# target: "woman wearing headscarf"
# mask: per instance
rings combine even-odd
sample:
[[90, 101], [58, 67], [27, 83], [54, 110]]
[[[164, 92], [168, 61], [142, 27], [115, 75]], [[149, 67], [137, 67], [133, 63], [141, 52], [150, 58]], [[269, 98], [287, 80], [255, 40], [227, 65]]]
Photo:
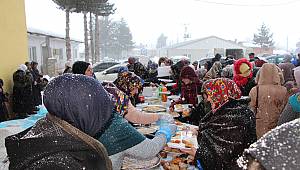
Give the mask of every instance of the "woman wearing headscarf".
[[203, 79], [205, 81], [211, 79], [220, 78], [221, 76], [222, 66], [221, 62], [217, 61], [216, 61], [205, 75]]
[[242, 93], [242, 96], [248, 96], [250, 91], [256, 84], [255, 85], [255, 80], [253, 74], [252, 68], [253, 68], [252, 64], [245, 58], [242, 58], [234, 62], [234, 75], [233, 79], [234, 81], [240, 89]]
[[196, 74], [195, 70], [191, 67], [190, 66], [186, 66], [182, 68], [180, 75], [180, 81], [182, 82], [181, 87], [181, 94], [180, 99], [171, 103], [170, 109], [171, 111], [174, 109], [174, 105], [177, 104], [191, 104], [195, 107], [198, 103], [198, 99], [197, 95], [200, 94], [201, 90], [202, 82], [201, 82]]
[[[110, 95], [115, 104], [114, 105], [114, 110], [127, 120], [133, 123], [148, 124], [152, 123], [161, 119], [170, 122], [174, 121], [172, 116], [171, 115], [163, 114], [157, 114], [141, 112], [136, 109], [131, 103], [129, 96], [117, 88], [114, 84], [110, 83], [103, 82], [102, 86], [103, 85], [105, 89]], [[72, 69], [74, 74], [80, 74], [85, 75], [91, 77], [93, 77], [93, 72], [91, 68], [89, 63], [82, 61], [78, 61], [73, 64], [73, 68]], [[128, 71], [126, 67], [121, 67], [120, 69], [121, 71], [125, 70]]]
[[141, 78], [136, 75], [128, 70], [127, 67], [121, 67], [119, 70], [117, 79], [113, 82], [116, 86], [116, 87], [127, 95], [129, 96], [131, 103], [135, 106], [138, 102], [139, 104], [139, 99], [138, 97], [140, 93], [141, 93], [143, 88]]
[[44, 104], [49, 113], [43, 118], [37, 121], [35, 125], [15, 135], [10, 136], [5, 139], [5, 143], [10, 164], [8, 168], [13, 169], [113, 169], [105, 149], [101, 143], [94, 138], [102, 135], [104, 129], [109, 125], [112, 120], [112, 113], [113, 105], [106, 92], [103, 88], [100, 83], [89, 77], [81, 75], [64, 74], [52, 80], [47, 86], [44, 92]]
[[289, 97], [288, 101], [285, 107], [280, 115], [279, 120], [278, 118], [277, 126], [278, 126], [284, 123], [291, 121], [295, 119], [300, 118], [300, 92], [297, 93]]
[[260, 69], [257, 76], [256, 75], [256, 80], [257, 86], [251, 89], [249, 95], [251, 99], [250, 108], [255, 112], [256, 116], [256, 128], [257, 138], [261, 137], [267, 132], [275, 127], [278, 121], [278, 119], [286, 104], [288, 95], [287, 90], [284, 86], [281, 85], [284, 81], [282, 73], [280, 69], [275, 64], [271, 63], [265, 63]]
[[284, 84], [290, 81], [293, 82], [294, 80], [293, 74], [293, 70], [295, 67], [295, 65], [291, 63], [292, 57], [292, 56], [287, 54], [287, 55], [284, 56], [284, 60], [283, 63], [278, 64], [278, 66], [281, 70], [282, 71], [285, 82]]
[[244, 149], [249, 147], [251, 143], [256, 142], [255, 125], [255, 118], [253, 112], [240, 100], [241, 92], [237, 86], [232, 80], [224, 78], [220, 78], [207, 81], [203, 84], [202, 92], [204, 99], [210, 102], [212, 110], [204, 116], [199, 123], [198, 140], [198, 149], [193, 148], [190, 150], [183, 150], [195, 156], [195, 164], [199, 167], [201, 167], [205, 170], [207, 169], [212, 170], [226, 169], [231, 170], [238, 169], [236, 162], [236, 160], [242, 153]]
[[249, 148], [244, 150], [243, 156], [239, 158], [237, 162], [242, 169], [247, 170], [245, 169], [252, 170], [265, 170], [282, 169], [286, 169], [293, 170], [300, 169], [300, 140], [299, 136], [300, 132], [300, 119], [298, 119], [288, 122], [279, 126], [265, 134], [265, 135], [256, 142], [252, 144]]
[[29, 70], [27, 70], [27, 66], [25, 64], [21, 64], [16, 72], [14, 72], [13, 77], [13, 84], [14, 82], [13, 89], [13, 112], [16, 113], [18, 118], [23, 118], [27, 117], [27, 115], [32, 113], [34, 108], [32, 94], [32, 89], [33, 79], [31, 74]]

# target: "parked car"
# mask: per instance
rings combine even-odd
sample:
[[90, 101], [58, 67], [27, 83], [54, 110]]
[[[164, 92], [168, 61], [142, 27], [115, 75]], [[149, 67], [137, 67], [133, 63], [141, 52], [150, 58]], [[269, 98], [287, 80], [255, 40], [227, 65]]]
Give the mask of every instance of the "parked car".
[[[277, 64], [282, 63], [284, 61], [285, 55], [272, 55], [270, 56], [269, 56], [262, 58], [264, 60], [268, 62], [268, 63], [272, 63]], [[298, 59], [294, 56], [292, 56], [292, 63], [296, 60]]]
[[[199, 60], [198, 61], [198, 66], [199, 68], [199, 64], [202, 68], [204, 68], [204, 64], [208, 61], [213, 61], [211, 60], [215, 57], [211, 57], [207, 58], [202, 58]], [[227, 58], [223, 57], [222, 57], [220, 61], [222, 64], [226, 62], [225, 58], [226, 59]]]
[[100, 62], [102, 63], [98, 63], [94, 64], [93, 69], [94, 72], [97, 73], [95, 72], [100, 72], [115, 65], [120, 64], [120, 62]]
[[107, 81], [111, 82], [115, 80], [117, 78], [118, 74], [119, 68], [127, 65], [127, 63], [120, 63], [122, 64], [117, 64], [110, 67], [100, 72], [95, 72], [95, 74], [96, 78], [100, 81]]

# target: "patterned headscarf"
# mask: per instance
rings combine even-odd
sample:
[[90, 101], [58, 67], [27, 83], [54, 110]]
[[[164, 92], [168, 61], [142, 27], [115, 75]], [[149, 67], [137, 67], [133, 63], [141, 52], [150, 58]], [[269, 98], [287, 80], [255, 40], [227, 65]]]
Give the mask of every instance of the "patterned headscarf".
[[215, 79], [209, 80], [203, 83], [202, 92], [206, 94], [211, 98], [211, 104], [215, 106], [214, 107], [213, 111], [215, 111], [221, 107], [223, 105], [228, 102], [230, 98], [235, 99], [239, 99], [241, 96], [241, 92], [237, 85], [236, 85], [234, 81], [226, 78], [219, 78]]
[[126, 71], [123, 72], [119, 72], [118, 74], [118, 78], [113, 82], [117, 87], [119, 89], [125, 93], [127, 95], [131, 97], [134, 97], [135, 94], [132, 93], [136, 87], [140, 93], [142, 90], [142, 84], [141, 80], [138, 76], [133, 73]]

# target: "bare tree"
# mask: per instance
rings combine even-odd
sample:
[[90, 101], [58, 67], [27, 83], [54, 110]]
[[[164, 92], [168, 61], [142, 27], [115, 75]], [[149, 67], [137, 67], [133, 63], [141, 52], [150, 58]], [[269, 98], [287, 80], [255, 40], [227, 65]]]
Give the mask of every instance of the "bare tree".
[[98, 16], [96, 13], [95, 18], [95, 56], [96, 62], [99, 62], [100, 60], [100, 41], [99, 28], [100, 30]]
[[84, 11], [83, 13], [84, 17], [84, 36], [85, 52], [85, 61], [88, 62], [89, 62], [89, 57], [90, 59], [89, 55], [89, 51], [88, 38], [87, 22], [87, 12]]
[[89, 28], [91, 29], [89, 30], [90, 36], [90, 46], [92, 61], [92, 63], [95, 63], [95, 53], [94, 42], [94, 38], [93, 38], [94, 36], [93, 31], [94, 33], [93, 24], [92, 13], [90, 12]]
[[70, 26], [70, 20], [69, 18], [70, 10], [73, 10], [75, 8], [77, 1], [78, 0], [54, 0], [52, 1], [58, 5], [60, 9], [65, 10], [66, 14], [66, 33], [65, 37], [66, 41], [66, 50], [67, 60], [71, 60], [72, 59], [71, 52], [70, 35], [69, 36], [70, 29], [69, 24]]

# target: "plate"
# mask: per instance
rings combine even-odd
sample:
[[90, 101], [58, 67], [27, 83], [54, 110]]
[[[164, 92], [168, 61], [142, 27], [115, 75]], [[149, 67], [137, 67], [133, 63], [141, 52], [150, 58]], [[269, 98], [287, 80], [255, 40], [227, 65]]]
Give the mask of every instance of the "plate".
[[169, 83], [173, 82], [173, 80], [167, 79], [157, 79], [160, 81], [164, 82]]
[[127, 157], [124, 158], [122, 168], [120, 169], [125, 170], [134, 170], [149, 169], [154, 168], [160, 165], [161, 159], [161, 157], [159, 156], [157, 156], [153, 158], [148, 160], [143, 160]]
[[176, 104], [175, 107], [174, 111], [177, 112], [183, 112], [184, 109], [189, 109], [189, 106], [193, 105], [191, 104]]
[[146, 112], [153, 112], [151, 113], [160, 112], [166, 112], [166, 108], [160, 105], [150, 105], [143, 107], [143, 109], [142, 110]]
[[177, 83], [167, 83], [166, 86], [172, 86], [176, 84]]
[[143, 134], [149, 134], [153, 133], [157, 131], [157, 129], [153, 128], [149, 127], [151, 128], [145, 127], [139, 127], [137, 128], [136, 128], [138, 132], [142, 133]]

